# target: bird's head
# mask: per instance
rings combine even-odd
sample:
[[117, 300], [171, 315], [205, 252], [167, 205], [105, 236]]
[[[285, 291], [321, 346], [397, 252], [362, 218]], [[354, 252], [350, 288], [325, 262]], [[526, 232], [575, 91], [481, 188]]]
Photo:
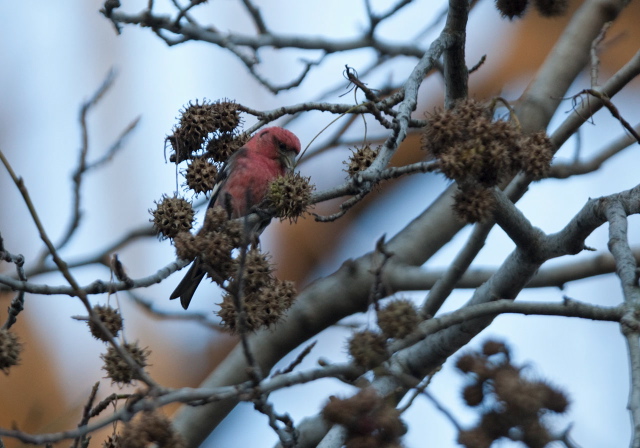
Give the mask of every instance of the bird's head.
[[300, 153], [301, 147], [300, 142], [297, 136], [291, 132], [281, 127], [270, 127], [262, 130], [255, 135], [252, 140], [256, 140], [261, 153], [270, 158], [278, 159], [281, 163], [286, 172], [292, 172], [295, 166], [295, 157]]

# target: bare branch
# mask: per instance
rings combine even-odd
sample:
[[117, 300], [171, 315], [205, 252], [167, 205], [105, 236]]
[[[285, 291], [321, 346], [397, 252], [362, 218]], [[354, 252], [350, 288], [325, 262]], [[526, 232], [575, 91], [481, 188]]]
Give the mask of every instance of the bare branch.
[[80, 224], [81, 214], [81, 189], [83, 177], [86, 170], [86, 161], [89, 148], [89, 137], [87, 123], [87, 116], [89, 112], [100, 100], [113, 84], [116, 73], [112, 68], [108, 73], [102, 84], [90, 99], [83, 103], [80, 111], [79, 118], [81, 130], [81, 147], [79, 153], [79, 158], [78, 165], [72, 177], [74, 183], [73, 198], [73, 210], [71, 220], [61, 240], [56, 246], [59, 250], [66, 245]]
[[[607, 161], [637, 141], [632, 136], [625, 134], [608, 145], [593, 157], [590, 160], [584, 161], [577, 160], [571, 163], [553, 163], [549, 176], [550, 178], [563, 179], [576, 175], [587, 174], [596, 171]], [[637, 133], [640, 133], [640, 125], [636, 125], [633, 130]]]

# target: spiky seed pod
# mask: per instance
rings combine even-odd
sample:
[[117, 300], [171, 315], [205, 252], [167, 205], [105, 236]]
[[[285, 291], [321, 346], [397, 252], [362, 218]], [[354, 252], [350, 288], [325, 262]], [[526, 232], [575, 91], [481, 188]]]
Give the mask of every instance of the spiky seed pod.
[[507, 435], [510, 428], [510, 424], [508, 416], [505, 416], [504, 412], [499, 412], [494, 410], [490, 410], [482, 415], [480, 423], [480, 428], [493, 438], [493, 440], [497, 440], [499, 438]]
[[221, 206], [217, 205], [207, 209], [204, 222], [202, 227], [199, 233], [203, 234], [207, 233], [220, 231], [229, 219], [228, 212]]
[[146, 448], [152, 445], [165, 448], [182, 448], [186, 446], [184, 439], [179, 434], [175, 432], [169, 419], [157, 411], [145, 411], [140, 413], [129, 422], [125, 423], [121, 436], [123, 448]]
[[539, 383], [543, 389], [543, 396], [542, 407], [556, 413], [562, 413], [566, 412], [570, 404], [566, 394], [562, 391], [546, 383], [541, 381]]
[[232, 101], [222, 100], [211, 104], [211, 112], [216, 128], [223, 133], [232, 133], [240, 125], [241, 121], [239, 113], [238, 104]]
[[502, 16], [511, 19], [515, 17], [521, 17], [524, 13], [526, 9], [528, 4], [528, 0], [496, 0], [496, 7], [500, 12]]
[[472, 124], [477, 121], [490, 121], [490, 110], [483, 104], [477, 101], [470, 99], [466, 100], [457, 102], [454, 108], [446, 110], [442, 109], [437, 109], [431, 114], [427, 116], [427, 123], [423, 130], [422, 143], [422, 149], [426, 150], [432, 157], [438, 157], [441, 153], [457, 143], [465, 141], [477, 137], [477, 129], [471, 133]]
[[458, 139], [460, 130], [457, 126], [457, 121], [450, 110], [439, 109], [435, 110], [432, 114], [427, 115], [427, 124], [423, 129], [423, 133], [421, 139], [422, 145], [422, 149], [426, 151], [430, 157], [438, 157], [444, 149], [451, 145], [452, 142]]
[[[223, 296], [223, 300], [220, 304], [220, 308], [216, 313], [221, 319], [221, 325], [233, 334], [239, 330], [238, 311], [235, 304], [234, 297], [230, 292]], [[249, 331], [256, 331], [262, 327], [264, 323], [260, 305], [257, 294], [253, 294], [242, 297], [245, 314], [245, 328]]]
[[209, 140], [206, 147], [207, 155], [217, 162], [226, 162], [228, 158], [243, 146], [248, 141], [249, 136], [243, 133], [239, 134], [226, 132], [228, 133], [222, 133], [215, 136]]
[[184, 130], [200, 137], [203, 142], [207, 135], [214, 132], [218, 129], [213, 114], [214, 105], [205, 100], [200, 105], [197, 99], [194, 105], [191, 101], [181, 113], [179, 125]]
[[463, 388], [463, 398], [468, 406], [474, 407], [480, 405], [484, 399], [483, 384], [482, 382], [475, 382]]
[[446, 153], [442, 153], [438, 156], [439, 168], [440, 172], [450, 179], [455, 180], [462, 181], [467, 178], [470, 174], [467, 168], [474, 167], [473, 163], [465, 163], [462, 157], [459, 156], [465, 151], [461, 146], [456, 146], [449, 149]]
[[542, 397], [541, 390], [537, 388], [520, 376], [520, 372], [509, 364], [496, 370], [493, 376], [493, 389], [497, 398], [503, 402], [511, 414], [519, 416], [527, 416], [531, 417], [537, 414], [542, 408]]
[[175, 153], [175, 162], [179, 163], [185, 160], [193, 158], [195, 153], [200, 150], [208, 135], [218, 130], [212, 112], [212, 104], [205, 101], [200, 105], [197, 100], [195, 104], [189, 103], [181, 113], [179, 124], [174, 130], [172, 135], [168, 136], [166, 140], [170, 143]]
[[175, 196], [171, 197], [164, 195], [159, 202], [155, 202], [157, 208], [148, 210], [154, 218], [151, 220], [158, 235], [163, 238], [172, 238], [181, 232], [190, 231], [193, 225], [194, 219], [194, 211], [191, 204], [184, 199]]
[[292, 305], [295, 299], [296, 291], [293, 282], [273, 279], [271, 283], [260, 290], [260, 300], [263, 305], [263, 317], [264, 325], [268, 327], [280, 321], [286, 312]]
[[427, 125], [423, 128], [422, 141], [422, 149], [428, 152], [430, 157], [438, 158], [444, 153], [449, 152], [451, 147], [476, 137], [470, 133], [471, 125], [474, 122], [481, 119], [486, 120], [490, 118], [487, 108], [482, 104], [474, 100], [469, 99], [457, 103], [454, 108], [445, 110], [438, 108], [431, 114], [427, 116]]
[[466, 448], [490, 448], [493, 443], [498, 437], [493, 437], [486, 433], [484, 429], [480, 427], [476, 427], [469, 430], [464, 430], [460, 431], [458, 437], [457, 442]]
[[553, 156], [554, 152], [554, 148], [552, 143], [544, 130], [528, 135], [522, 139], [521, 138], [519, 156], [522, 170], [536, 180], [542, 179], [548, 174]]
[[454, 204], [453, 208], [456, 214], [464, 221], [468, 223], [480, 222], [487, 219], [492, 215], [495, 202], [492, 192], [489, 189], [480, 187], [471, 187], [457, 190], [454, 196]]
[[431, 157], [438, 157], [444, 151], [458, 143], [476, 137], [469, 134], [469, 129], [472, 123], [480, 119], [490, 119], [490, 111], [485, 105], [472, 99], [457, 102], [454, 108], [446, 110], [440, 108], [436, 109], [433, 113], [427, 116], [427, 124], [423, 130], [422, 143], [422, 149], [426, 150]]
[[22, 350], [22, 344], [20, 343], [18, 338], [14, 333], [7, 329], [2, 329], [0, 332], [0, 369], [6, 374], [8, 374], [11, 367], [19, 364]]
[[371, 146], [367, 144], [359, 148], [357, 147], [351, 150], [352, 153], [347, 162], [343, 162], [348, 166], [346, 170], [350, 177], [352, 177], [358, 173], [367, 169], [373, 162], [379, 152], [379, 148], [375, 149], [375, 150], [370, 147]]
[[108, 436], [106, 440], [102, 443], [102, 448], [122, 448], [123, 444], [123, 442], [119, 434], [115, 434], [111, 436]]
[[556, 17], [562, 15], [567, 11], [568, 7], [568, 0], [534, 0], [534, 5], [541, 15], [547, 17]]
[[508, 359], [510, 355], [509, 351], [507, 347], [504, 342], [493, 340], [488, 340], [483, 344], [482, 351], [483, 355], [487, 356], [487, 357], [502, 353], [506, 355]]
[[348, 344], [348, 350], [355, 363], [368, 369], [376, 367], [386, 360], [388, 356], [386, 350], [386, 339], [381, 334], [370, 331], [361, 331], [353, 334]]
[[479, 171], [475, 178], [480, 185], [487, 187], [492, 187], [497, 185], [511, 173], [511, 169], [512, 163], [508, 145], [499, 140], [494, 140], [489, 142], [481, 147], [482, 155], [482, 163]]
[[218, 171], [216, 166], [203, 157], [197, 157], [188, 164], [185, 173], [186, 184], [189, 189], [193, 190], [196, 194], [201, 193], [207, 193], [211, 191], [215, 185]]
[[[233, 245], [228, 236], [222, 232], [211, 232], [203, 235], [199, 235], [197, 239], [202, 262], [209, 266], [219, 275], [225, 278], [232, 274], [235, 266], [232, 256]], [[215, 281], [220, 281], [216, 278], [211, 278]]]
[[471, 372], [476, 373], [480, 370], [484, 370], [484, 366], [480, 369], [480, 364], [484, 365], [484, 360], [473, 354], [466, 354], [459, 357], [456, 363], [456, 368], [463, 373], [469, 373]]
[[342, 399], [332, 396], [322, 410], [322, 416], [327, 422], [340, 424], [346, 428], [347, 433], [346, 448], [366, 448], [371, 447], [400, 448], [399, 438], [407, 432], [407, 428], [400, 418], [400, 412], [391, 405], [383, 397], [378, 395], [373, 389], [368, 387], [360, 390], [355, 396], [346, 399]]
[[357, 394], [349, 398], [341, 399], [330, 395], [329, 400], [322, 410], [322, 417], [330, 423], [340, 424], [351, 430], [358, 425], [358, 420], [362, 420], [362, 416], [381, 406], [382, 402], [382, 398], [376, 393], [374, 389], [369, 387], [360, 390]]
[[[100, 320], [114, 337], [123, 329], [123, 320], [118, 310], [113, 308], [108, 305], [96, 305], [92, 308], [93, 311]], [[91, 319], [87, 323], [93, 337], [108, 343], [108, 339]]]
[[463, 164], [463, 171], [468, 173], [461, 178], [455, 178], [458, 182], [467, 179], [472, 179], [488, 187], [494, 186], [503, 178], [511, 174], [512, 160], [510, 149], [518, 139], [520, 134], [512, 123], [504, 121], [491, 121], [490, 117], [481, 116], [469, 124], [469, 138], [455, 146], [459, 152], [455, 156], [458, 161]]
[[293, 304], [296, 298], [297, 292], [294, 283], [290, 281], [284, 281], [276, 279], [272, 287], [263, 292], [264, 300], [268, 303], [277, 301], [284, 311], [288, 310]]
[[522, 425], [522, 441], [525, 446], [530, 447], [539, 448], [537, 447], [543, 448], [549, 446], [555, 439], [538, 419], [533, 419], [526, 422]]
[[174, 152], [169, 159], [172, 163], [178, 164], [185, 160], [192, 158], [194, 153], [198, 152], [201, 148], [202, 143], [198, 137], [199, 136], [194, 135], [179, 127], [175, 127], [171, 135], [167, 136], [164, 143], [168, 142]]
[[226, 235], [234, 248], [240, 247], [245, 241], [245, 231], [244, 226], [242, 222], [238, 220], [230, 220], [225, 222], [223, 226], [221, 231]]
[[270, 183], [266, 196], [267, 203], [274, 208], [277, 216], [282, 220], [287, 219], [291, 222], [295, 222], [307, 209], [310, 205], [311, 194], [315, 187], [309, 183], [310, 178], [301, 176], [298, 172], [279, 177]]
[[376, 414], [375, 417], [376, 428], [379, 433], [378, 437], [383, 440], [387, 440], [391, 441], [396, 440], [406, 433], [408, 429], [407, 427], [400, 418], [400, 412], [395, 408], [391, 406], [383, 404]]
[[219, 305], [220, 309], [214, 313], [221, 319], [221, 326], [232, 333], [235, 333], [237, 326], [237, 311], [231, 294], [224, 294], [222, 302]]
[[377, 314], [378, 324], [384, 335], [388, 338], [402, 339], [411, 333], [416, 329], [420, 319], [414, 304], [410, 300], [404, 299], [397, 299], [390, 302], [380, 309]]
[[197, 237], [189, 232], [180, 232], [175, 236], [173, 241], [176, 251], [176, 256], [180, 259], [189, 261], [193, 261], [200, 253], [200, 248], [198, 244]]
[[477, 120], [481, 118], [491, 118], [492, 112], [490, 108], [483, 102], [478, 101], [472, 98], [457, 101], [452, 111], [456, 118], [464, 122], [469, 123]]
[[[286, 281], [281, 281], [271, 277], [270, 283], [266, 285], [256, 292], [243, 294], [242, 300], [246, 315], [246, 326], [249, 331], [255, 331], [261, 328], [268, 328], [279, 321], [285, 313], [291, 306], [295, 298], [295, 289], [292, 282]], [[237, 332], [237, 311], [232, 294], [228, 293], [223, 296], [223, 301], [220, 305], [220, 309], [216, 314], [221, 318], [223, 326], [232, 332]]]
[[264, 287], [266, 287], [273, 282], [272, 274], [273, 268], [269, 260], [268, 254], [263, 253], [256, 249], [252, 249], [247, 252], [244, 266], [243, 281], [243, 287], [246, 294], [257, 292]]
[[[120, 355], [113, 346], [109, 346], [106, 353], [100, 356], [104, 362], [103, 370], [107, 371], [107, 377], [111, 378], [112, 382], [124, 384], [130, 384], [133, 380], [140, 379], [137, 371], [134, 371]], [[128, 352], [132, 359], [139, 365], [141, 369], [148, 365], [147, 359], [151, 352], [148, 348], [140, 348], [137, 343], [124, 343], [121, 347]]]
[[277, 323], [283, 315], [281, 304], [272, 302], [268, 303], [263, 302], [259, 299], [255, 302], [250, 303], [248, 307], [249, 313], [252, 316], [258, 327], [268, 328]]

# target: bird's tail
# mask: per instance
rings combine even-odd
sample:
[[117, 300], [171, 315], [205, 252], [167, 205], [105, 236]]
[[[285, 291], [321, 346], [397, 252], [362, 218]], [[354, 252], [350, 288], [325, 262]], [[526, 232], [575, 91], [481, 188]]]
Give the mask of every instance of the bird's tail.
[[200, 268], [200, 259], [196, 258], [191, 267], [187, 273], [178, 285], [170, 297], [171, 300], [180, 297], [181, 306], [186, 310], [188, 307], [197, 288], [206, 273]]

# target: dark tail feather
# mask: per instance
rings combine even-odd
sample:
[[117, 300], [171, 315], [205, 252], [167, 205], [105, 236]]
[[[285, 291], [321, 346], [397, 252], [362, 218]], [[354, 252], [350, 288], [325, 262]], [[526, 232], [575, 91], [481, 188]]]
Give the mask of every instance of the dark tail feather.
[[199, 258], [196, 258], [191, 267], [169, 298], [172, 300], [180, 297], [181, 306], [186, 310], [188, 307], [196, 290], [204, 276], [205, 272], [200, 269], [200, 262]]

